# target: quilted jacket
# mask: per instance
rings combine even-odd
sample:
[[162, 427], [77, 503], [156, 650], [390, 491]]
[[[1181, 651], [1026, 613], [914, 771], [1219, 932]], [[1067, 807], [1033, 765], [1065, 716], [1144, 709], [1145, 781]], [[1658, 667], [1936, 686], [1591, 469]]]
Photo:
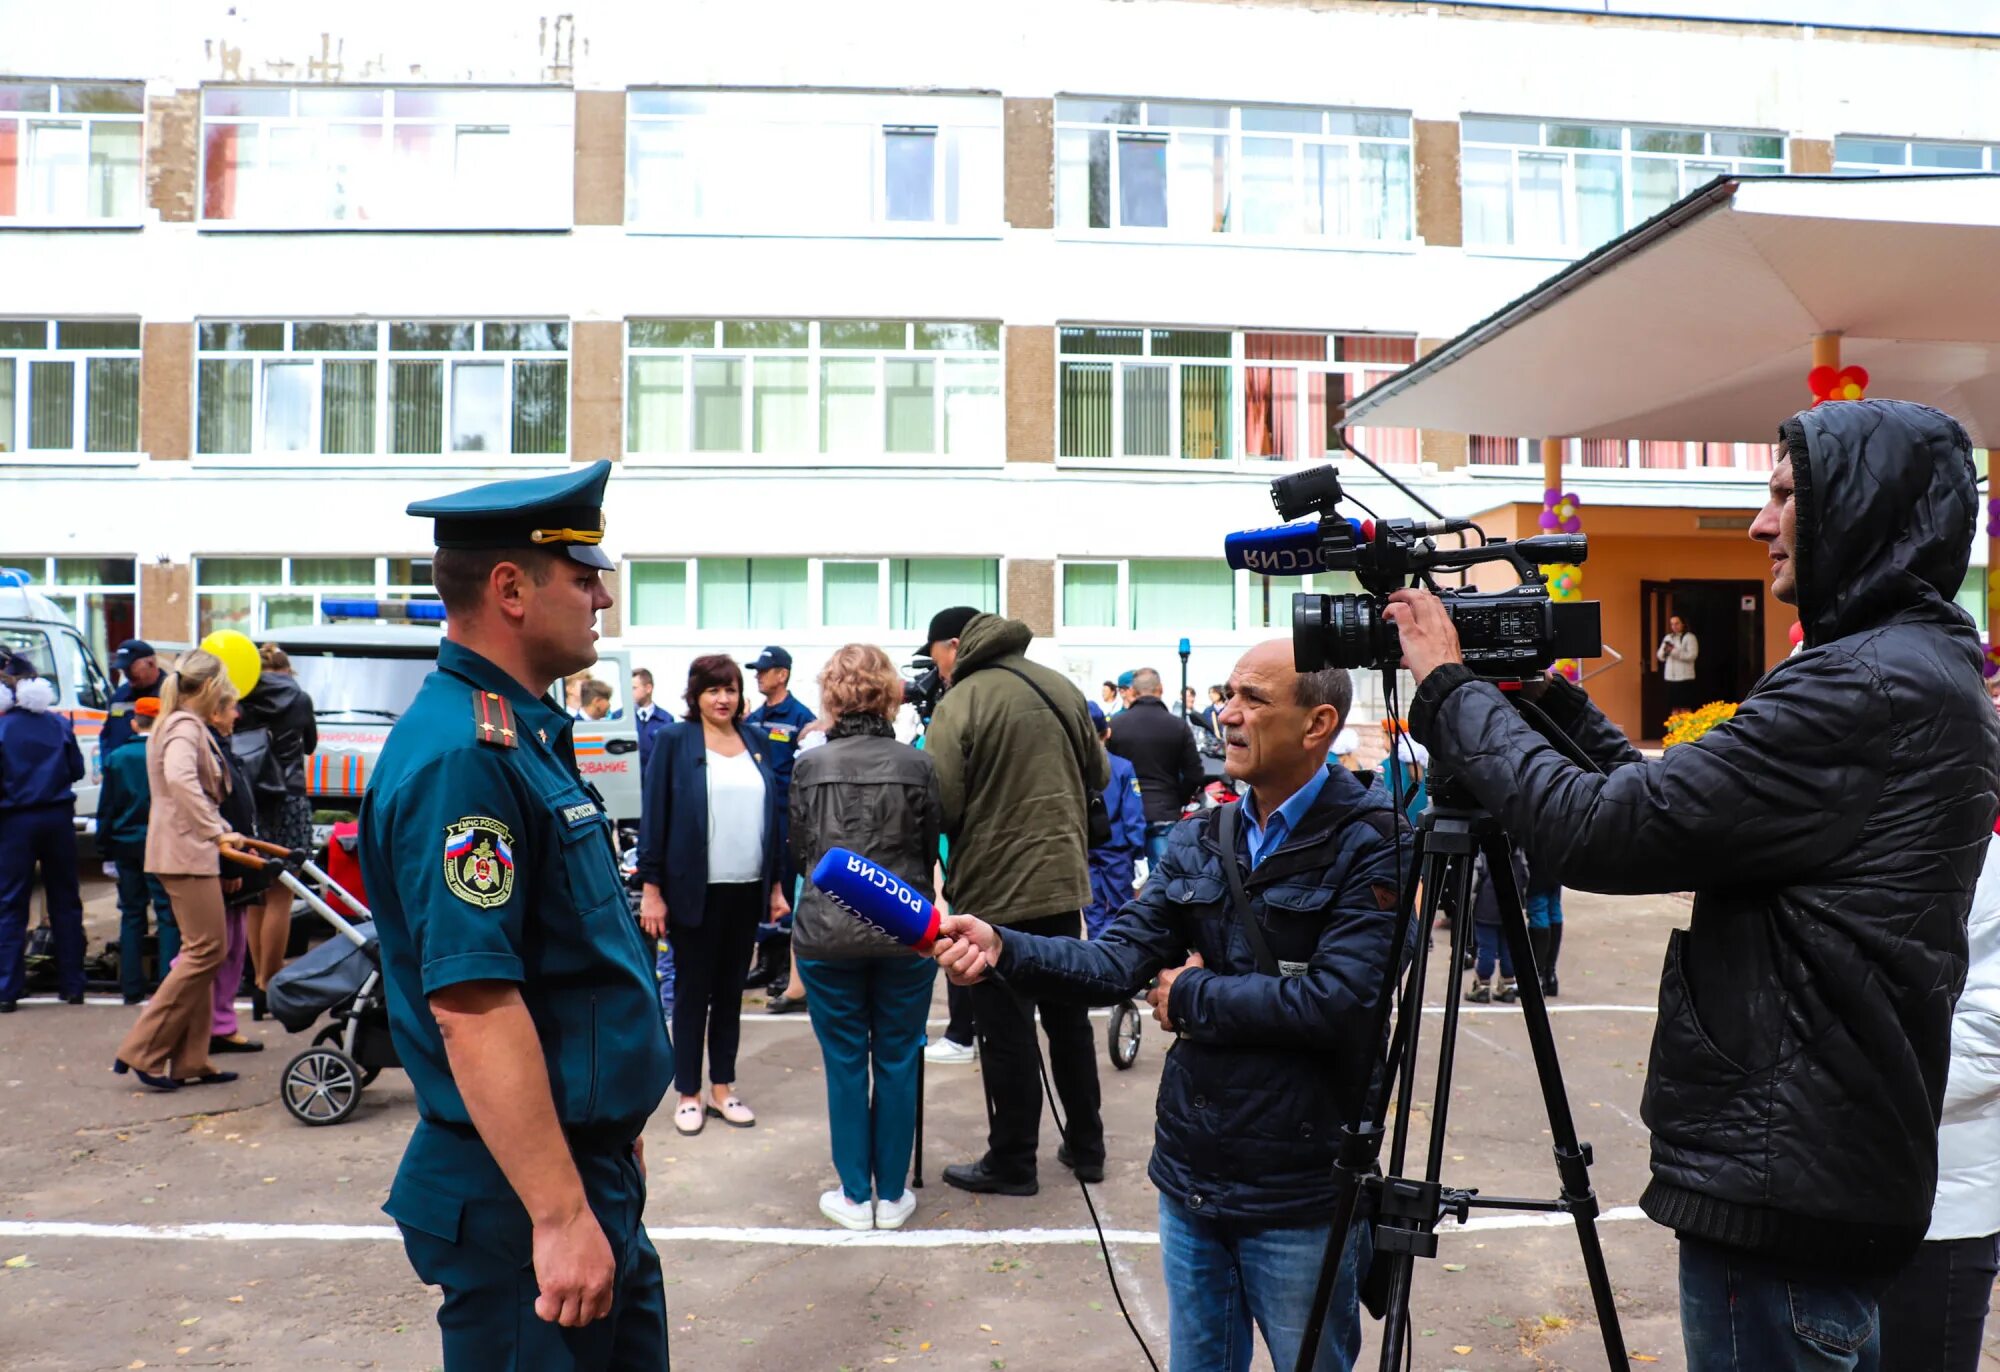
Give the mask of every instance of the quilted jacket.
[[1550, 873], [1572, 887], [1607, 892], [1695, 890], [1691, 925], [1669, 939], [1642, 1112], [1653, 1136], [1646, 1213], [1681, 1234], [1798, 1263], [1874, 1272], [1899, 1268], [1925, 1235], [1937, 1179], [1938, 1126], [1954, 1002], [1967, 972], [1966, 914], [2000, 804], [2000, 723], [1980, 684], [1980, 635], [1952, 599], [1966, 573], [1977, 505], [1968, 437], [1949, 416], [1912, 403], [1873, 400], [1822, 405], [1781, 425], [1796, 481], [1796, 582], [1805, 649], [1764, 675], [1729, 722], [1646, 763], [1572, 687], [1548, 702], [1608, 775], [1583, 772], [1540, 738], [1494, 689], [1455, 665], [1435, 670], [1419, 687], [1411, 728]]
[[1412, 878], [1409, 830], [1394, 827], [1387, 791], [1335, 766], [1319, 798], [1282, 845], [1245, 877], [1246, 894], [1283, 975], [1262, 975], [1242, 925], [1230, 916], [1224, 861], [1244, 859], [1221, 851], [1215, 808], [1176, 824], [1158, 870], [1100, 939], [1046, 938], [1003, 929], [999, 975], [1024, 991], [1067, 993], [1103, 1005], [1123, 1000], [1161, 971], [1199, 951], [1205, 965], [1175, 979], [1167, 1011], [1179, 1035], [1168, 1052], [1160, 1082], [1150, 1177], [1163, 1193], [1200, 1215], [1263, 1224], [1323, 1223], [1335, 1199], [1332, 1168], [1341, 1124], [1358, 1120], [1382, 1044], [1366, 1042], [1391, 950], [1399, 881]]

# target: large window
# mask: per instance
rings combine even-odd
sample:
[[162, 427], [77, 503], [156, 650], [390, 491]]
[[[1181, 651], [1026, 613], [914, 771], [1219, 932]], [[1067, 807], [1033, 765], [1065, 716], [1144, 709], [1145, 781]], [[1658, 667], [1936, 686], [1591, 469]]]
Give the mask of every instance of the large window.
[[861, 630], [922, 633], [937, 610], [965, 604], [990, 613], [999, 610], [999, 562], [993, 558], [887, 558], [707, 557], [693, 560], [631, 560], [627, 568], [627, 628], [723, 631], [771, 630], [843, 632]]
[[1294, 240], [1403, 243], [1413, 238], [1411, 123], [1408, 114], [1352, 110], [1156, 101], [1065, 98], [1057, 101], [1057, 225], [1064, 230], [1147, 230], [1182, 236], [1217, 233]]
[[0, 320], [0, 455], [135, 454], [139, 451], [140, 328], [138, 321], [97, 320]]
[[136, 561], [131, 557], [89, 557], [0, 554], [0, 570], [25, 572], [27, 581], [69, 615], [101, 664], [108, 664], [117, 645], [137, 635], [137, 590]]
[[923, 232], [995, 232], [1000, 227], [1002, 175], [1001, 102], [999, 97], [636, 89], [629, 94], [627, 129], [627, 225], [666, 232], [842, 235]]
[[[1279, 461], [1319, 461], [1338, 451], [1339, 405], [1414, 360], [1414, 338], [1374, 335], [1073, 326], [1060, 329], [1059, 455], [1066, 458], [1144, 458], [1225, 461], [1238, 457]], [[1416, 430], [1356, 430], [1348, 438], [1377, 461], [1414, 462], [1417, 458]]]
[[142, 150], [145, 120], [144, 89], [141, 83], [67, 83], [0, 81], [0, 222], [50, 224], [138, 223], [142, 213]]
[[429, 557], [336, 556], [332, 557], [198, 557], [194, 560], [198, 639], [217, 629], [234, 629], [256, 638], [275, 631], [323, 623], [325, 601], [357, 598], [435, 600]]
[[1834, 141], [1834, 168], [1837, 172], [1862, 175], [1933, 173], [1977, 173], [2000, 169], [1995, 147], [1986, 145], [1843, 136]]
[[574, 93], [565, 89], [400, 89], [324, 87], [286, 88], [228, 86], [203, 89], [202, 220], [211, 225], [314, 228], [568, 228], [573, 221]]
[[204, 454], [443, 455], [554, 455], [568, 451], [568, 324], [560, 322], [215, 321], [199, 324], [197, 451]]
[[1461, 125], [1461, 174], [1465, 246], [1576, 254], [1593, 248], [1639, 224], [1714, 177], [1738, 173], [1774, 174], [1784, 172], [1784, 138], [1779, 134], [1559, 122], [1531, 119], [1466, 116]]
[[1193, 632], [1234, 632], [1238, 627], [1238, 575], [1219, 558], [1181, 559], [1158, 558], [1123, 561], [1064, 560], [1059, 563], [1060, 628], [1070, 630], [1144, 633], [1166, 639]]
[[[1564, 461], [1566, 471], [1606, 472], [1626, 469], [1649, 472], [1679, 470], [1766, 473], [1773, 467], [1770, 443], [1717, 443], [1639, 440], [1583, 439], [1566, 441]], [[1474, 467], [1511, 467], [1541, 463], [1540, 441], [1473, 434], [1469, 440], [1468, 461]]]
[[647, 455], [745, 454], [860, 460], [941, 457], [999, 460], [1004, 450], [999, 324], [858, 320], [632, 320], [628, 327], [627, 451]]

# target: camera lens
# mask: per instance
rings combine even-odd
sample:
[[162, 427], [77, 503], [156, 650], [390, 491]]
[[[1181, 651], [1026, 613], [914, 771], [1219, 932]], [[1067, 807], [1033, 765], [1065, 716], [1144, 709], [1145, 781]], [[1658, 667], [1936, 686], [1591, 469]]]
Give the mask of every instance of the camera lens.
[[1294, 594], [1293, 631], [1295, 670], [1316, 671], [1329, 667], [1368, 668], [1400, 658], [1399, 642], [1393, 626], [1380, 619], [1374, 600], [1364, 594]]

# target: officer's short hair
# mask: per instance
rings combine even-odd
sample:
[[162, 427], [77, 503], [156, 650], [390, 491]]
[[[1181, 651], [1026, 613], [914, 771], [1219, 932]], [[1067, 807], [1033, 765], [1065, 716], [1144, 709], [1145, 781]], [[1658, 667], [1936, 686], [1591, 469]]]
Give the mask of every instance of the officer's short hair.
[[1352, 704], [1353, 692], [1351, 676], [1345, 668], [1333, 667], [1317, 671], [1300, 673], [1297, 678], [1296, 703], [1309, 710], [1324, 705], [1333, 705], [1342, 724], [1347, 721]]
[[536, 585], [545, 585], [553, 573], [555, 554], [540, 549], [526, 547], [518, 549], [437, 549], [432, 562], [432, 580], [449, 616], [463, 617], [479, 610], [491, 572], [501, 562], [512, 562], [524, 568]]
[[655, 684], [655, 678], [649, 668], [639, 667], [633, 670], [632, 675], [634, 679], [643, 679], [650, 688]]
[[612, 687], [603, 681], [593, 678], [587, 678], [579, 688], [580, 703], [587, 705], [598, 700], [612, 700], [614, 693]]
[[1157, 670], [1145, 666], [1133, 672], [1131, 687], [1136, 693], [1143, 696], [1160, 696], [1164, 689], [1161, 677]]

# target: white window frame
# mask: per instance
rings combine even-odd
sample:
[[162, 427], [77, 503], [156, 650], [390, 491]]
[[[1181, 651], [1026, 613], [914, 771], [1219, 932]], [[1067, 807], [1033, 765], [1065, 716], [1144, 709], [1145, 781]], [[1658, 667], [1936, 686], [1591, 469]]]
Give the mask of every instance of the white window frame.
[[[891, 639], [913, 634], [921, 637], [923, 625], [901, 630], [892, 626], [892, 567], [896, 562], [949, 561], [981, 561], [994, 563], [998, 613], [1006, 613], [1006, 558], [997, 553], [968, 552], [870, 555], [806, 555], [806, 625], [796, 630], [705, 628], [698, 624], [701, 564], [704, 560], [731, 561], [800, 557], [796, 552], [714, 553], [696, 556], [630, 554], [622, 560], [619, 574], [624, 606], [634, 604], [634, 568], [639, 565], [677, 563], [686, 566], [684, 621], [681, 625], [634, 624], [628, 616], [623, 622], [622, 641], [651, 646], [685, 643], [706, 648], [724, 647], [782, 632], [794, 643], [817, 647], [836, 647], [855, 640], [856, 633], [878, 634]], [[824, 608], [825, 568], [830, 563], [873, 565], [877, 571], [876, 611], [873, 623], [835, 624], [826, 621]]]
[[[315, 625], [325, 624], [325, 600], [388, 599], [437, 603], [439, 598], [434, 588], [389, 584], [389, 563], [400, 560], [427, 561], [426, 554], [376, 554], [326, 552], [290, 555], [233, 551], [225, 552], [202, 552], [195, 555], [190, 571], [194, 601], [193, 615], [199, 639], [203, 596], [244, 595], [251, 597], [251, 629], [247, 630], [253, 637], [285, 631], [271, 629], [266, 620], [267, 599], [312, 598]], [[298, 561], [349, 560], [370, 557], [374, 565], [372, 580], [341, 585], [294, 585], [293, 564]], [[200, 579], [202, 561], [279, 561], [279, 580], [245, 585], [205, 584]]]
[[[205, 85], [201, 91], [197, 225], [204, 232], [254, 231], [373, 232], [418, 229], [567, 230], [573, 227], [575, 99], [570, 86], [405, 86], [401, 87], [242, 85]], [[504, 206], [504, 213], [450, 213], [425, 215], [404, 204], [377, 219], [210, 217], [207, 192], [210, 128], [226, 125], [255, 128], [259, 169], [267, 163], [271, 131], [291, 131], [310, 136], [317, 152], [325, 131], [333, 127], [371, 127], [379, 130], [374, 166], [363, 174], [374, 179], [385, 202], [396, 193], [397, 132], [414, 127], [434, 127], [454, 137], [504, 128], [521, 172], [520, 181], [470, 197], [455, 189], [437, 194], [432, 203], [446, 208]], [[550, 117], [532, 120], [399, 113], [399, 100], [406, 96], [539, 97]], [[300, 98], [329, 95], [380, 96], [380, 110], [372, 115], [299, 115]], [[210, 114], [211, 100], [241, 92], [284, 95], [287, 114]], [[321, 160], [314, 166], [316, 194], [337, 172]], [[547, 165], [531, 166], [537, 155], [550, 161]]]
[[[5, 320], [11, 326], [37, 322], [45, 328], [45, 343], [41, 349], [0, 347], [0, 358], [14, 362], [14, 431], [16, 447], [0, 452], [0, 466], [133, 466], [144, 456], [141, 446], [127, 452], [89, 452], [87, 448], [90, 360], [125, 359], [140, 362], [143, 348], [58, 348], [59, 329], [62, 324], [128, 324], [144, 338], [140, 320], [128, 318], [61, 318]], [[34, 362], [74, 362], [73, 377], [71, 444], [66, 448], [29, 448], [31, 388], [30, 365]], [[137, 413], [132, 426], [140, 445], [145, 441]], [[139, 393], [138, 403], [143, 404], [143, 362]]]
[[[633, 465], [740, 468], [744, 466], [852, 469], [879, 468], [994, 468], [1005, 464], [1006, 428], [1005, 328], [995, 320], [882, 320], [905, 328], [903, 348], [828, 348], [822, 342], [824, 325], [868, 320], [813, 320], [671, 319], [637, 318], [627, 320], [624, 381], [626, 402], [621, 419], [624, 458]], [[755, 453], [755, 381], [757, 358], [801, 359], [807, 363], [807, 408], [815, 432], [810, 452]], [[824, 361], [865, 359], [875, 361], [875, 443], [871, 451], [822, 452], [826, 437], [820, 429]], [[680, 450], [668, 452], [639, 451], [632, 447], [631, 394], [636, 360], [681, 358], [682, 433]], [[938, 365], [932, 400], [934, 449], [931, 453], [891, 453], [886, 450], [887, 364], [928, 360]], [[747, 362], [739, 405], [743, 446], [736, 450], [695, 450], [694, 364], [698, 359]], [[945, 453], [949, 362], [977, 362], [993, 367], [997, 390], [996, 425], [985, 450], [962, 454]], [[803, 349], [736, 346], [725, 343], [728, 324], [760, 322], [805, 323], [808, 341]], [[993, 328], [996, 346], [991, 350], [917, 349], [915, 330], [925, 323]], [[665, 322], [713, 326], [712, 346], [663, 348], [632, 344], [632, 326]]]
[[[70, 622], [80, 636], [97, 651], [92, 639], [86, 610], [87, 598], [94, 595], [132, 597], [134, 633], [138, 633], [139, 611], [138, 559], [126, 553], [83, 554], [73, 553], [26, 556], [0, 552], [0, 568], [14, 568], [31, 573], [30, 588], [61, 606], [63, 601], [75, 601]], [[133, 567], [133, 579], [127, 583], [102, 582], [59, 584], [55, 581], [55, 564], [59, 562], [100, 562], [109, 560], [130, 561]], [[117, 643], [106, 643], [103, 663], [108, 664], [110, 651], [116, 650]]]
[[[1328, 355], [1336, 351], [1337, 338], [1385, 337], [1415, 341], [1413, 335], [1290, 329], [1160, 325], [1064, 320], [1056, 325], [1053, 434], [1056, 462], [1064, 467], [1191, 472], [1287, 471], [1340, 457], [1340, 451], [1311, 455], [1307, 374], [1349, 375], [1398, 371], [1409, 363], [1375, 363], [1340, 360], [1320, 361], [1247, 357], [1246, 333], [1279, 333], [1324, 337]], [[1228, 407], [1227, 458], [1205, 459], [1169, 455], [1124, 456], [1124, 392], [1127, 369], [1168, 365], [1169, 440], [1178, 447], [1183, 415], [1181, 365], [1220, 366], [1230, 370], [1230, 395]], [[1062, 451], [1063, 372], [1067, 363], [1113, 364], [1111, 456], [1073, 456]], [[1294, 456], [1288, 459], [1247, 454], [1243, 410], [1247, 369], [1296, 370]], [[1230, 333], [1231, 349], [1229, 357], [1156, 356], [1152, 351], [1155, 331]], [[1136, 330], [1143, 337], [1140, 354], [1101, 354], [1064, 351], [1063, 334], [1068, 329]], [[1419, 463], [1394, 463], [1397, 468], [1418, 471]]]
[[[627, 92], [626, 229], [630, 234], [800, 237], [997, 238], [1005, 230], [1003, 105], [1000, 96], [969, 92], [879, 93], [852, 91], [766, 91], [636, 87]], [[675, 159], [685, 176], [716, 175], [706, 162], [727, 152], [727, 130], [796, 126], [871, 128], [869, 166], [853, 170], [868, 179], [869, 223], [815, 220], [808, 209], [793, 223], [645, 213], [638, 200], [643, 179], [635, 170], [647, 133], [658, 129], [692, 127], [720, 134], [705, 147], [697, 138], [683, 142]], [[933, 218], [929, 221], [890, 220], [887, 216], [887, 138], [919, 129], [933, 133]], [[950, 175], [955, 159], [963, 177], [957, 201], [984, 204], [989, 217], [953, 224], [944, 221], [955, 194]], [[695, 98], [723, 112], [674, 112], [642, 108], [680, 96]], [[796, 117], [784, 118], [754, 111], [752, 100], [782, 98], [792, 102]], [[970, 154], [966, 139], [984, 140], [988, 157]], [[990, 178], [983, 193], [971, 188], [979, 176]], [[741, 113], [727, 112], [731, 100], [741, 101]]]
[[[1914, 138], [1860, 134], [1841, 134], [1834, 139], [1835, 159], [1832, 168], [1836, 173], [1858, 175], [1970, 175], [2000, 169], [2000, 149], [1993, 145], [1959, 140]], [[1913, 164], [1913, 150], [1918, 147], [1945, 147], [1968, 150], [1980, 154], [1980, 165], [1975, 168], [1956, 168], [1917, 166]], [[1840, 159], [1840, 144], [1848, 140], [1901, 146], [1903, 159], [1900, 165]]]
[[[261, 467], [335, 464], [357, 468], [376, 467], [476, 466], [490, 468], [568, 466], [574, 433], [574, 339], [571, 320], [522, 318], [430, 319], [404, 317], [368, 319], [258, 318], [233, 316], [201, 319], [196, 324], [197, 347], [190, 385], [192, 397], [190, 454], [197, 464]], [[506, 368], [507, 384], [503, 422], [511, 445], [516, 376], [522, 362], [564, 362], [564, 432], [561, 452], [521, 453], [453, 449], [451, 433], [456, 361], [496, 362]], [[323, 416], [324, 362], [371, 361], [375, 364], [374, 442], [372, 453], [327, 454], [318, 450]], [[200, 450], [201, 363], [208, 361], [248, 361], [252, 363], [250, 453], [208, 453]], [[390, 369], [395, 362], [440, 362], [443, 368], [441, 453], [391, 453], [392, 427]], [[265, 412], [264, 379], [267, 364], [315, 363], [308, 424], [313, 446], [297, 451], [266, 451], [263, 446]], [[371, 325], [377, 330], [375, 348], [369, 351], [300, 350], [295, 346], [297, 326], [322, 324]], [[475, 342], [471, 350], [407, 350], [391, 348], [391, 325], [471, 326]], [[282, 325], [285, 347], [277, 350], [200, 348], [201, 328], [207, 325]], [[567, 347], [549, 350], [485, 349], [485, 328], [489, 326], [549, 325], [564, 328]]]
[[[1411, 111], [1355, 107], [1297, 107], [1300, 112], [1321, 115], [1322, 133], [1266, 131], [1243, 128], [1244, 110], [1279, 107], [1199, 101], [1065, 95], [1056, 97], [1054, 122], [1056, 237], [1068, 239], [1219, 244], [1411, 253], [1424, 246], [1416, 230], [1414, 122]], [[1304, 147], [1339, 147], [1347, 150], [1353, 167], [1358, 170], [1362, 146], [1398, 147], [1408, 151], [1410, 199], [1405, 218], [1411, 233], [1403, 239], [1315, 233], [1252, 234], [1237, 226], [1246, 161], [1242, 145], [1245, 139], [1289, 139], [1292, 143], [1292, 181], [1296, 202], [1304, 207]], [[1221, 229], [1173, 224], [1171, 185], [1174, 148], [1185, 137], [1221, 138], [1227, 164], [1225, 227]], [[1121, 137], [1160, 139], [1167, 144], [1169, 173], [1168, 224], [1162, 227], [1117, 224], [1121, 209], [1118, 145]], [[1112, 224], [1102, 227], [1062, 223], [1063, 179], [1062, 149], [1065, 134], [1105, 133], [1109, 140], [1107, 205]], [[1227, 123], [1212, 127], [1147, 123], [1152, 105], [1227, 108]], [[1325, 133], [1328, 116], [1372, 116], [1404, 120], [1406, 132], [1402, 136]], [[1130, 103], [1137, 112], [1133, 122], [1103, 123], [1063, 117], [1066, 102]], [[1350, 182], [1350, 214], [1359, 219], [1358, 182]]]
[[[44, 93], [42, 110], [0, 110], [0, 124], [13, 124], [16, 138], [16, 208], [13, 214], [0, 215], [0, 227], [93, 227], [141, 227], [146, 220], [145, 179], [147, 151], [144, 83], [119, 80], [46, 82], [0, 79], [0, 88]], [[22, 204], [37, 173], [31, 152], [35, 141], [30, 134], [36, 125], [79, 125], [84, 147], [83, 177], [85, 184], [82, 203], [72, 209], [57, 208], [40, 215], [22, 212]], [[133, 211], [123, 216], [93, 216], [88, 213], [91, 131], [97, 125], [127, 125], [139, 128], [139, 155], [128, 197]], [[74, 112], [62, 110], [64, 90], [110, 86], [127, 88], [138, 95], [139, 110], [131, 112]]]
[[[1541, 125], [1539, 144], [1489, 141], [1461, 133], [1461, 169], [1467, 152], [1509, 153], [1508, 197], [1511, 215], [1521, 193], [1521, 153], [1562, 158], [1562, 204], [1567, 237], [1562, 244], [1472, 242], [1468, 209], [1464, 249], [1468, 255], [1557, 260], [1579, 257], [1603, 244], [1581, 242], [1576, 160], [1579, 155], [1615, 158], [1621, 162], [1621, 234], [1631, 230], [1646, 219], [1634, 210], [1634, 160], [1672, 161], [1678, 166], [1681, 196], [1716, 175], [1783, 174], [1788, 170], [1789, 135], [1779, 131], [1660, 123], [1638, 123], [1478, 112], [1464, 114], [1461, 121], [1484, 119]], [[1704, 137], [1704, 147], [1712, 148], [1716, 135], [1778, 139], [1779, 155], [1768, 160], [1715, 153], [1668, 153], [1634, 148], [1634, 134], [1656, 130]], [[1548, 143], [1550, 127], [1583, 126], [1619, 130], [1621, 146], [1617, 149], [1556, 146]], [[1689, 164], [1724, 163], [1726, 169], [1690, 179]]]

